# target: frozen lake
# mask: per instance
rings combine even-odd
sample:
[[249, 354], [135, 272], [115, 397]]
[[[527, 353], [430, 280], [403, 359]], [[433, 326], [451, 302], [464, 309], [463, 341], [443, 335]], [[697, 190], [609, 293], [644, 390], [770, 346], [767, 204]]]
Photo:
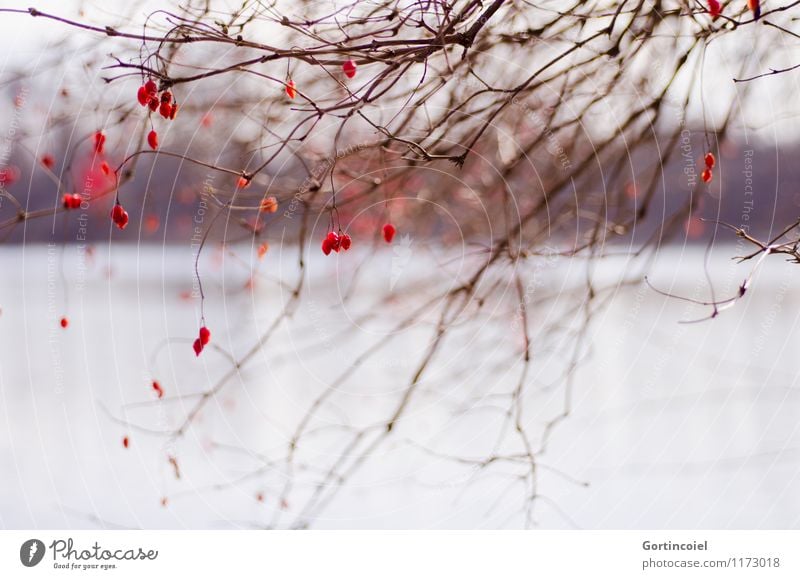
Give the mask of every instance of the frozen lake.
[[[26, 246], [0, 249], [0, 527], [45, 528], [113, 526], [153, 528], [220, 528], [294, 525], [314, 487], [314, 471], [326, 469], [348, 427], [384, 418], [423, 351], [431, 327], [423, 321], [403, 330], [391, 347], [371, 358], [341, 387], [312, 432], [299, 472], [288, 472], [283, 460], [290, 435], [314, 398], [369, 345], [391, 331], [398, 315], [389, 299], [384, 313], [348, 297], [347, 283], [353, 272], [313, 255], [306, 298], [291, 320], [281, 322], [270, 342], [210, 399], [182, 437], [150, 434], [176, 428], [206, 390], [231, 368], [226, 353], [238, 358], [270, 327], [290, 294], [295, 259], [272, 252], [264, 258], [252, 285], [249, 253], [211, 251], [201, 263], [207, 295], [206, 319], [222, 352], [210, 350], [195, 359], [190, 345], [197, 331], [199, 300], [192, 298], [192, 258], [183, 248], [97, 246], [90, 257], [81, 258], [73, 247]], [[776, 259], [762, 270], [746, 298], [713, 322], [678, 324], [704, 312], [683, 302], [666, 299], [643, 285], [619, 286], [596, 315], [586, 337], [591, 349], [574, 376], [571, 415], [555, 429], [541, 462], [534, 522], [547, 528], [797, 528], [800, 521], [800, 414], [799, 355], [800, 276], [796, 267]], [[472, 340], [452, 343], [437, 361], [430, 388], [414, 400], [408, 418], [309, 523], [316, 528], [512, 528], [524, 526], [524, 490], [503, 467], [491, 472], [437, 455], [484, 456], [497, 428], [492, 412], [453, 413], [460, 404], [489, 408], [492, 395], [517, 378], [494, 366], [495, 352], [516, 347], [507, 329], [485, 324]], [[705, 299], [702, 251], [670, 248], [636, 271], [648, 272], [659, 287]], [[549, 348], [535, 349], [529, 422], [542, 424], [547, 407], [562, 398], [560, 379], [548, 366]], [[357, 288], [362, 295], [421, 284], [431, 275], [425, 263], [398, 281], [391, 267], [351, 251], [353, 263], [364, 258], [369, 281]], [[749, 269], [729, 262], [735, 248], [720, 247], [710, 259], [720, 294], [732, 294]], [[614, 280], [628, 266], [613, 258], [600, 266], [598, 275]], [[542, 288], [558, 288], [564, 265], [543, 270]], [[156, 377], [166, 396], [156, 401], [150, 383]], [[286, 481], [299, 475], [298, 484], [286, 495]], [[69, 316], [69, 328], [59, 328], [61, 315]], [[564, 315], [552, 306], [542, 316]], [[338, 337], [341, 330], [355, 332], [348, 340]]]

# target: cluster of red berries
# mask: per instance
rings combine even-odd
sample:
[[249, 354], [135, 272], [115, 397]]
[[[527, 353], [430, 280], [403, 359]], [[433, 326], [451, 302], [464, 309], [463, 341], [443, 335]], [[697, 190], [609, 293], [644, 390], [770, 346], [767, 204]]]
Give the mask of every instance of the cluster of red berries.
[[111, 218], [115, 225], [122, 231], [128, 224], [129, 218], [127, 211], [117, 202], [114, 206], [111, 213]]
[[63, 207], [68, 210], [72, 209], [76, 209], [80, 208], [82, 201], [81, 196], [75, 192], [71, 194], [64, 194], [62, 199]]
[[710, 183], [713, 178], [713, 174], [712, 170], [714, 167], [716, 162], [713, 153], [709, 152], [704, 156], [705, 168], [701, 174], [702, 180], [706, 183]]
[[153, 112], [158, 111], [162, 117], [171, 120], [175, 118], [178, 110], [178, 106], [173, 97], [172, 93], [168, 90], [163, 91], [159, 97], [157, 84], [152, 79], [149, 80], [138, 89], [137, 99], [141, 106], [146, 106]]
[[198, 357], [206, 345], [210, 342], [210, 338], [211, 334], [207, 327], [203, 326], [199, 330], [199, 334], [198, 338], [194, 341], [193, 346], [193, 350]]
[[333, 251], [338, 253], [340, 249], [346, 251], [351, 247], [352, 241], [350, 236], [346, 233], [340, 234], [330, 231], [324, 239], [321, 246], [322, 250], [325, 255], [329, 255]]
[[[164, 90], [159, 97], [157, 84], [151, 78], [138, 89], [137, 99], [140, 104], [147, 107], [153, 112], [158, 111], [161, 116], [169, 120], [173, 120], [177, 114], [178, 110], [178, 105], [172, 94], [169, 90]], [[158, 135], [155, 130], [151, 130], [148, 134], [147, 139], [148, 145], [154, 150], [158, 150]]]

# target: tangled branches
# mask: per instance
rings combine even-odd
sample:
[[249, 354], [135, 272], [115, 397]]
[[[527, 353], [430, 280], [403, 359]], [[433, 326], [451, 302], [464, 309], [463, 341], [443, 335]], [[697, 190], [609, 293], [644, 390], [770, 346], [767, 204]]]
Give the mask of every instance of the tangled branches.
[[[319, 311], [348, 313], [322, 361], [325, 379], [305, 390], [282, 424], [280, 442], [264, 452], [220, 442], [214, 448], [245, 455], [258, 464], [251, 471], [211, 488], [227, 488], [260, 478], [278, 499], [268, 526], [309, 526], [384, 448], [468, 468], [464, 483], [495, 474], [521, 490], [522, 506], [512, 524], [535, 525], [535, 505], [545, 497], [538, 483], [543, 462], [554, 428], [571, 413], [575, 368], [589, 353], [588, 329], [619, 283], [636, 283], [640, 275], [604, 286], [594, 278], [593, 263], [614, 251], [645, 257], [692, 218], [706, 184], [697, 180], [696, 161], [726, 138], [752, 85], [742, 82], [739, 92], [706, 107], [707, 55], [717, 45], [745, 63], [745, 48], [736, 51], [736, 38], [760, 32], [786, 33], [780, 22], [797, 3], [771, 4], [756, 19], [744, 2], [730, 2], [716, 18], [702, 2], [532, 2], [504, 0], [325, 2], [282, 3], [246, 0], [237, 11], [219, 12], [212, 2], [189, 2], [179, 9], [154, 11], [143, 23], [72, 18], [37, 9], [2, 9], [3, 17], [52, 22], [103, 42], [112, 55], [99, 64], [92, 50], [85, 65], [103, 76], [87, 110], [75, 111], [76, 86], [59, 87], [62, 97], [43, 127], [29, 127], [18, 141], [37, 160], [36, 134], [69, 128], [60, 165], [40, 167], [56, 194], [22, 199], [7, 189], [0, 190], [12, 209], [0, 222], [6, 236], [35, 217], [68, 218], [75, 208], [59, 202], [106, 161], [106, 179], [95, 179], [79, 193], [87, 211], [110, 212], [109, 195], [130, 209], [139, 190], [148, 190], [140, 212], [131, 211], [132, 231], [146, 226], [134, 217], [169, 192], [159, 166], [174, 175], [169, 183], [191, 183], [194, 196], [184, 205], [209, 211], [195, 245], [201, 326], [206, 324], [200, 253], [211, 240], [230, 253], [277, 242], [293, 263], [267, 281], [283, 302], [259, 336], [241, 349], [214, 338], [222, 369], [206, 388], [155, 401], [181, 409], [177, 423], [161, 429], [112, 414], [123, 427], [176, 442], [186, 437], [210, 402], [235, 383], [245, 384], [247, 368], [264, 358], [281, 359], [320, 349]], [[407, 237], [392, 259], [402, 262], [414, 243], [432, 248], [406, 274], [412, 281], [368, 292], [382, 222], [393, 221]], [[413, 435], [431, 399], [471, 430], [477, 423], [485, 435], [468, 449]], [[347, 283], [330, 302], [316, 243], [328, 232], [351, 234], [355, 251], [345, 255]], [[369, 400], [365, 369], [388, 350], [405, 352], [378, 375], [387, 387], [362, 418], [340, 411], [355, 399]], [[149, 80], [174, 108], [159, 116], [135, 91]], [[784, 252], [797, 258], [797, 241], [761, 243], [735, 227], [765, 255]], [[665, 166], [684, 162], [681, 184], [667, 183]], [[37, 81], [34, 70], [8, 77], [6, 84]], [[167, 229], [163, 239], [185, 239], [186, 232]], [[184, 347], [185, 340], [168, 339], [159, 348]], [[291, 336], [303, 336], [287, 352], [280, 347]], [[362, 328], [382, 319], [378, 335]], [[214, 336], [236, 332], [217, 323]], [[107, 139], [104, 153], [95, 142], [99, 133]], [[570, 263], [583, 263], [576, 277]]]

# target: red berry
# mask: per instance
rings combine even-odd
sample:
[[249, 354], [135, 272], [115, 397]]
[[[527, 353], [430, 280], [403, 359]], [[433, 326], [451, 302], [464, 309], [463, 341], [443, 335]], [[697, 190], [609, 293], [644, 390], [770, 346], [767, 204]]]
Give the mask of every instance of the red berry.
[[237, 186], [239, 189], [243, 189], [247, 187], [249, 185], [250, 181], [250, 180], [243, 176], [238, 179]]
[[145, 220], [145, 229], [147, 233], [155, 233], [158, 229], [160, 224], [157, 216], [153, 214], [149, 214]]
[[263, 198], [258, 209], [262, 212], [269, 213], [275, 213], [278, 209], [278, 200], [273, 196]]
[[331, 244], [327, 237], [323, 240], [321, 248], [323, 252], [326, 256], [330, 254], [332, 249]]
[[160, 106], [159, 111], [162, 117], [169, 119], [172, 114], [172, 108], [171, 103], [167, 102], [161, 102]]
[[702, 171], [701, 176], [702, 180], [706, 183], [712, 182], [713, 174], [711, 170], [712, 169], [707, 168]]
[[20, 171], [17, 167], [12, 165], [4, 169], [0, 169], [0, 184], [6, 186], [14, 184], [18, 180], [20, 176]]
[[151, 130], [147, 137], [147, 141], [150, 147], [154, 150], [158, 150], [158, 136], [155, 130]]
[[150, 98], [148, 105], [151, 111], [155, 112], [159, 107], [159, 101], [157, 97], [153, 95]]
[[340, 241], [342, 249], [346, 251], [351, 247], [351, 243], [352, 243], [351, 237], [347, 234], [343, 234], [341, 237], [341, 241]]
[[173, 99], [173, 94], [169, 91], [164, 91], [161, 96], [160, 99], [161, 103], [171, 103]]
[[716, 19], [721, 13], [721, 6], [718, 0], [708, 0], [708, 11], [712, 18]]
[[125, 449], [129, 448], [130, 441], [128, 436], [124, 436], [122, 442]]
[[122, 230], [128, 225], [129, 217], [127, 211], [118, 203], [114, 205], [112, 210], [111, 215], [112, 220], [117, 227]]
[[60, 320], [60, 326], [65, 329], [68, 327], [69, 323], [68, 319], [66, 317], [62, 317]]
[[356, 71], [357, 67], [353, 60], [348, 60], [342, 65], [342, 69], [344, 73], [348, 78], [352, 78], [356, 75]]
[[72, 193], [74, 194], [64, 194], [62, 199], [63, 203], [63, 207], [66, 209], [76, 209], [80, 208], [81, 204], [81, 196], [78, 194]]
[[287, 95], [290, 99], [294, 99], [295, 98], [297, 93], [296, 88], [294, 81], [290, 79], [286, 84], [285, 91]]
[[391, 243], [396, 233], [396, 228], [391, 224], [388, 223], [383, 226], [383, 235], [384, 239], [387, 243]]
[[94, 148], [97, 154], [102, 154], [104, 151], [104, 147], [106, 139], [105, 135], [99, 131], [94, 134]]
[[334, 252], [339, 252], [341, 245], [341, 240], [338, 234], [332, 231], [327, 234], [326, 240], [329, 242], [329, 246]]
[[152, 387], [153, 389], [156, 393], [158, 398], [161, 399], [164, 395], [164, 391], [159, 382], [155, 380], [152, 383]]
[[193, 349], [197, 357], [198, 356], [199, 356], [203, 349], [203, 345], [200, 339], [198, 337], [193, 343]]
[[150, 98], [150, 95], [147, 89], [146, 85], [142, 85], [138, 90], [137, 95], [137, 99], [141, 106], [147, 106], [148, 102]]
[[203, 346], [207, 345], [210, 341], [211, 334], [207, 327], [204, 326], [199, 329], [199, 340]]
[[752, 11], [754, 16], [754, 20], [758, 20], [760, 18], [761, 12], [760, 4], [760, 0], [748, 0], [748, 8]]
[[169, 117], [170, 120], [174, 120], [177, 114], [178, 110], [178, 105], [177, 103], [173, 103], [171, 107], [171, 111]]
[[51, 169], [54, 167], [55, 161], [52, 155], [48, 154], [46, 154], [42, 156], [41, 161], [42, 163], [46, 168]]
[[105, 161], [103, 161], [101, 165], [101, 170], [107, 177], [112, 171], [110, 165]]
[[716, 162], [714, 154], [710, 152], [709, 152], [705, 155], [704, 160], [705, 164], [707, 168], [712, 169], [714, 168]]
[[145, 83], [144, 87], [149, 96], [152, 96], [157, 94], [158, 88], [155, 82], [151, 79]]

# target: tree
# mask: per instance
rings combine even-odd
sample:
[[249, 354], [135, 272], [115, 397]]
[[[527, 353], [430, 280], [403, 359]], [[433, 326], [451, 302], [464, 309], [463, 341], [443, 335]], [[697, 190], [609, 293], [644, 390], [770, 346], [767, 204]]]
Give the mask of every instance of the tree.
[[[271, 467], [286, 474], [278, 500], [294, 506], [288, 519], [277, 513], [271, 525], [307, 526], [381, 449], [394, 443], [469, 468], [468, 481], [495, 471], [522, 489], [524, 523], [532, 525], [542, 493], [537, 480], [552, 432], [571, 413], [575, 368], [590, 350], [590, 323], [621, 283], [638, 283], [655, 248], [694, 223], [703, 191], [714, 184], [719, 145], [733, 130], [751, 90], [741, 38], [758, 33], [787, 37], [794, 2], [774, 3], [761, 11], [757, 3], [583, 1], [542, 3], [508, 0], [321, 2], [244, 1], [237, 11], [221, 12], [213, 2], [188, 2], [152, 12], [143, 20], [88, 13], [76, 19], [38, 9], [2, 9], [5, 18], [53, 22], [102, 44], [86, 53], [85, 70], [102, 77], [100, 89], [89, 88], [83, 76], [72, 73], [43, 129], [53, 135], [68, 127], [81, 137], [65, 139], [63, 157], [28, 148], [57, 191], [46, 200], [1, 190], [0, 229], [9, 234], [34, 218], [74, 219], [77, 211], [99, 211], [127, 232], [145, 230], [148, 195], [140, 206], [134, 191], [165, 187], [147, 177], [165, 169], [195, 184], [196, 204], [205, 214], [197, 241], [198, 326], [222, 335], [230, 330], [205, 319], [200, 253], [212, 242], [233, 250], [245, 242], [263, 257], [268, 243], [294, 255], [296, 269], [273, 285], [286, 298], [263, 334], [240, 356], [226, 351], [221, 341], [199, 335], [193, 345], [199, 357], [209, 343], [228, 365], [175, 426], [155, 430], [120, 419], [124, 427], [173, 440], [184, 437], [201, 411], [270, 348], [283, 325], [295, 323], [313, 288], [310, 254], [357, 263], [364, 248], [393, 243], [392, 276], [414, 258], [413, 245], [429, 241], [464, 248], [456, 269], [441, 254], [413, 284], [393, 285], [373, 301], [358, 292], [364, 270], [354, 266], [337, 302], [358, 304], [359, 319], [322, 343], [352, 344], [352, 354], [305, 403], [281, 449], [265, 457], [255, 476]], [[439, 394], [442, 384], [463, 386], [449, 391], [455, 417], [491, 413], [501, 417], [491, 443], [476, 453], [451, 454], [401, 428], [420, 399]], [[403, 387], [385, 396], [364, 425], [332, 418], [335, 407], [348, 404], [344, 385], [355, 382], [362, 367], [410, 332], [425, 335], [412, 365], [400, 367]], [[712, 95], [717, 79], [706, 63], [715, 47], [742, 60], [742, 81], [728, 95]], [[740, 226], [724, 225], [756, 247], [746, 258], [783, 252], [798, 260], [797, 221], [770, 242], [760, 242]], [[625, 281], [605, 285], [594, 277], [594, 263], [613, 252], [625, 252], [640, 264]], [[353, 338], [358, 323], [385, 317], [390, 328], [366, 345]], [[548, 274], [568, 263], [585, 263], [565, 287], [552, 287]], [[447, 368], [447, 351], [461, 348], [493, 357], [474, 356], [469, 367]], [[541, 352], [559, 353], [557, 379], [533, 369]], [[42, 83], [43, 67], [10, 75], [7, 83]], [[557, 391], [557, 407], [529, 403]], [[322, 461], [316, 443], [321, 435], [330, 451]], [[396, 239], [382, 230], [385, 223], [397, 229]], [[680, 164], [678, 180], [664, 168]], [[38, 134], [30, 127], [17, 143]], [[76, 111], [76, 98], [92, 104]], [[714, 316], [724, 301], [711, 300]]]

